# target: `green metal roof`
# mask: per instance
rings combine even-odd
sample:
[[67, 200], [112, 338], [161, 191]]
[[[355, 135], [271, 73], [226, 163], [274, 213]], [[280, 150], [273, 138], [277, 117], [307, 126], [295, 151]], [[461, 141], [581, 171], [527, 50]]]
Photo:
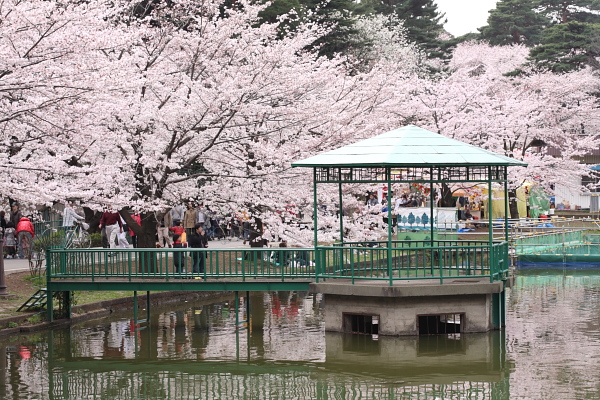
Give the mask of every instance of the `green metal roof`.
[[350, 145], [349, 145], [292, 163], [292, 167], [351, 167], [376, 166], [387, 167], [392, 166], [403, 167], [462, 166], [486, 166], [491, 165], [514, 166], [527, 166], [524, 162], [449, 138], [413, 125], [409, 125]]

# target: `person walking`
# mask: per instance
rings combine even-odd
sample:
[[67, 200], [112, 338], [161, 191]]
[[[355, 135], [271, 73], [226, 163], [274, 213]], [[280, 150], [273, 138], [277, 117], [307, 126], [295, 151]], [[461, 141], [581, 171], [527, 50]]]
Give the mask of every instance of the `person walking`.
[[185, 212], [185, 208], [183, 205], [179, 204], [180, 205], [177, 205], [171, 209], [172, 225], [171, 227], [179, 226], [181, 221], [183, 221], [184, 216]]
[[250, 229], [251, 225], [250, 223], [250, 219], [246, 210], [245, 210], [241, 212], [240, 218], [242, 227], [242, 231], [243, 243], [244, 245], [250, 238]]
[[[184, 264], [185, 260], [185, 252], [174, 252], [173, 256], [173, 260], [176, 274], [186, 273]], [[187, 247], [180, 240], [180, 235], [174, 233], [173, 238], [173, 247], [174, 249], [178, 248], [182, 248]], [[175, 278], [180, 280], [180, 276]]]
[[64, 230], [70, 229], [75, 225], [75, 221], [84, 221], [85, 217], [78, 215], [74, 210], [70, 201], [65, 203], [63, 215], [63, 223], [62, 225]]
[[10, 218], [9, 219], [13, 224], [14, 227], [16, 227], [22, 217], [22, 215], [18, 205], [16, 202], [13, 202], [11, 206]]
[[160, 248], [164, 247], [168, 248], [172, 247], [172, 241], [171, 243], [170, 233], [169, 229], [171, 228], [173, 224], [172, 215], [170, 210], [168, 210], [159, 221], [157, 228], [158, 241]]
[[[129, 233], [132, 240], [132, 244], [133, 248], [137, 248], [138, 246], [138, 239], [136, 233], [129, 226]], [[141, 226], [141, 218], [140, 214], [131, 214], [132, 219], [140, 226]]]
[[[31, 246], [34, 235], [34, 227], [30, 220], [26, 217], [22, 217], [16, 227], [17, 238], [18, 242], [18, 255], [20, 259], [24, 259], [24, 254], [23, 250], [25, 246]], [[27, 250], [30, 251], [30, 249]]]
[[113, 212], [105, 211], [102, 216], [100, 222], [99, 227], [101, 230], [104, 226], [106, 229], [106, 235], [109, 241], [109, 245], [111, 249], [116, 248], [116, 241], [118, 234], [122, 232], [123, 228], [120, 216], [118, 212]]
[[131, 246], [130, 245], [127, 239], [127, 234], [129, 230], [128, 226], [122, 217], [119, 215], [121, 223], [122, 228], [118, 234], [117, 237], [118, 244], [120, 248], [128, 248]]
[[5, 211], [0, 211], [0, 227], [2, 230], [2, 232], [4, 232], [7, 226], [6, 216]]
[[201, 224], [206, 231], [206, 225], [207, 219], [203, 204], [204, 203], [200, 203], [197, 208], [196, 211], [196, 224]]
[[[189, 247], [194, 248], [208, 248], [208, 239], [205, 233], [201, 224], [197, 224], [195, 227], [194, 233], [188, 237], [188, 241]], [[192, 272], [195, 274], [200, 274], [204, 273], [205, 265], [205, 253], [202, 251], [192, 251], [192, 264], [193, 262]]]
[[193, 203], [189, 202], [187, 206], [188, 207], [184, 214], [184, 227], [186, 230], [187, 236], [188, 236], [192, 235], [195, 231], [196, 219], [196, 210], [194, 207]]

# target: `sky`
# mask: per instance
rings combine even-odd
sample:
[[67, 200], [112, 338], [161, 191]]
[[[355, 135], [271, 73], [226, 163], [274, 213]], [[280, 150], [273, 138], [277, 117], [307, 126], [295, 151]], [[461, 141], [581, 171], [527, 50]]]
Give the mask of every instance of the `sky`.
[[487, 25], [488, 11], [494, 8], [498, 0], [435, 0], [440, 11], [445, 13], [448, 21], [445, 25], [446, 30], [455, 36], [459, 36], [471, 32], [477, 32], [477, 28]]

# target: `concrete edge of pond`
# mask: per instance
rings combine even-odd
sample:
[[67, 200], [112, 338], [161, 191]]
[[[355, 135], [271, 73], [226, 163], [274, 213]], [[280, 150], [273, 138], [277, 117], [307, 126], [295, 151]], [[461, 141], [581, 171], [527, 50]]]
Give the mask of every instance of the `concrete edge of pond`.
[[[59, 326], [72, 324], [104, 317], [113, 313], [129, 310], [133, 310], [133, 296], [120, 298], [73, 306], [73, 313], [71, 319], [59, 319], [52, 322], [39, 322], [41, 323], [23, 325], [28, 319], [40, 312], [29, 312], [22, 315], [0, 318], [0, 337], [23, 333], [31, 333], [53, 328]], [[150, 298], [151, 304], [156, 306], [209, 297], [218, 294], [222, 292], [203, 292], [178, 291], [176, 292], [165, 292], [151, 293]], [[142, 305], [146, 300], [146, 295], [138, 295], [138, 300]], [[20, 326], [10, 327], [11, 322]]]

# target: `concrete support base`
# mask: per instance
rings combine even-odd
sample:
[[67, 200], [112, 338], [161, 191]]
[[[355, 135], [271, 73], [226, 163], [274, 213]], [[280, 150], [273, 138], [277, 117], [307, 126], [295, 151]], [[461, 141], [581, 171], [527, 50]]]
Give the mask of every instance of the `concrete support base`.
[[324, 294], [325, 314], [325, 330], [332, 332], [352, 332], [348, 322], [352, 315], [371, 316], [378, 323], [377, 331], [378, 335], [419, 335], [419, 321], [424, 321], [423, 317], [443, 315], [460, 315], [460, 333], [486, 332], [495, 329], [500, 329], [504, 323], [504, 305], [499, 302], [504, 299], [504, 282], [490, 283], [488, 279], [465, 279], [445, 280], [443, 284], [424, 280], [395, 282], [395, 286], [390, 286], [385, 282], [378, 281], [350, 282], [338, 280], [311, 284], [311, 292]]

